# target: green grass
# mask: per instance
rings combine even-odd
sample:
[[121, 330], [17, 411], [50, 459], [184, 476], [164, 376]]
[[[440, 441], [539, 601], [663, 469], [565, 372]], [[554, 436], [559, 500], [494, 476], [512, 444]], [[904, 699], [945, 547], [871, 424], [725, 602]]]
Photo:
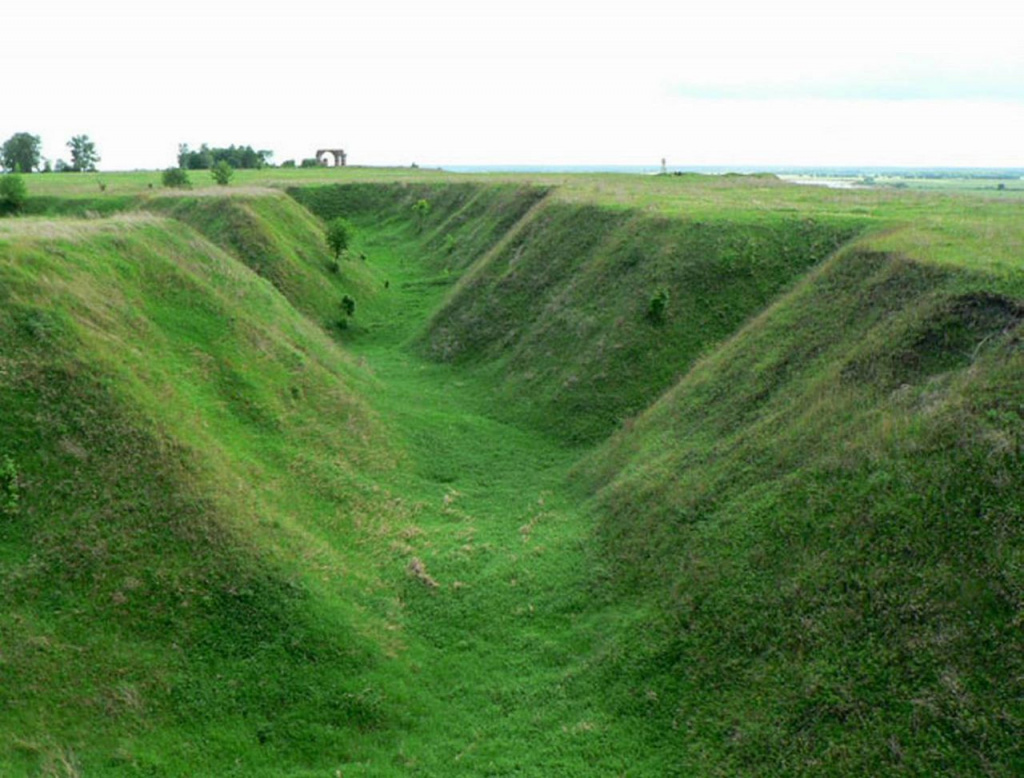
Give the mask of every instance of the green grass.
[[[960, 196], [814, 190], [751, 177], [447, 176], [433, 171], [241, 171], [229, 190], [150, 191], [158, 173], [104, 175], [105, 193], [87, 176], [29, 176], [31, 217], [0, 221], [0, 772], [13, 775], [712, 775], [1015, 774], [1022, 764], [1021, 398], [1020, 205]], [[353, 224], [353, 246], [334, 273], [319, 220], [343, 215]], [[356, 313], [343, 331], [336, 319], [342, 294], [357, 298]], [[667, 291], [665, 316], [651, 318], [649, 301]], [[411, 207], [422, 198], [433, 206], [421, 221]]]
[[[384, 441], [367, 442], [375, 427], [372, 414], [353, 389], [364, 378], [321, 329], [297, 314], [265, 281], [175, 222], [131, 219], [81, 224], [78, 236], [14, 239], [4, 251], [4, 451], [16, 462], [21, 498], [17, 515], [4, 518], [4, 720], [7, 772], [43, 765], [57, 752], [74, 752], [84, 772], [146, 770], [169, 774], [219, 773], [234, 761], [237, 747], [274, 721], [309, 723], [304, 749], [330, 735], [316, 725], [375, 727], [398, 714], [375, 700], [368, 709], [360, 676], [383, 658], [386, 602], [353, 582], [330, 599], [319, 595], [346, 566], [374, 573], [351, 542], [352, 523], [376, 514], [376, 497], [356, 480], [390, 461]], [[287, 737], [250, 761], [272, 765], [296, 748]], [[151, 738], [205, 743], [199, 752], [151, 747]], [[305, 488], [285, 488], [299, 477]]]
[[623, 591], [660, 591], [661, 611], [648, 627], [660, 637], [645, 647], [627, 639], [634, 656], [611, 662], [613, 674], [646, 678], [664, 690], [665, 717], [683, 718], [704, 751], [715, 753], [720, 773], [772, 774], [780, 763], [792, 774], [814, 773], [824, 766], [835, 774], [1011, 774], [1019, 763], [1020, 679], [1020, 492], [1022, 471], [1019, 331], [1024, 309], [996, 278], [855, 250], [843, 251], [707, 359], [581, 470], [600, 490], [603, 543]]

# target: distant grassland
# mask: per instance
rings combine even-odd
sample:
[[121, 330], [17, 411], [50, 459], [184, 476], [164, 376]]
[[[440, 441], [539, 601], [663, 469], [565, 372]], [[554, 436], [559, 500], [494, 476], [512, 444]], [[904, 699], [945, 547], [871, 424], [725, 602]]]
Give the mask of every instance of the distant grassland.
[[[469, 184], [516, 184], [553, 188], [553, 197], [568, 202], [591, 203], [614, 209], [630, 209], [690, 219], [725, 217], [732, 221], [762, 222], [782, 217], [869, 220], [875, 229], [914, 224], [916, 229], [956, 230], [956, 224], [968, 227], [976, 220], [999, 226], [987, 236], [969, 228], [961, 230], [957, 241], [981, 239], [995, 252], [1013, 251], [1019, 242], [1021, 203], [1014, 198], [981, 198], [971, 188], [954, 186], [958, 179], [921, 179], [945, 191], [904, 191], [881, 188], [838, 190], [788, 184], [770, 175], [707, 175], [655, 176], [616, 174], [455, 174], [425, 169], [347, 167], [341, 168], [238, 170], [229, 188], [215, 187], [207, 171], [190, 171], [193, 196], [214, 195], [226, 191], [255, 194], [264, 189], [362, 183], [435, 184], [458, 182]], [[96, 214], [122, 208], [137, 196], [174, 196], [175, 192], [161, 187], [159, 171], [119, 173], [26, 175], [30, 197], [39, 198], [29, 209], [93, 208]], [[50, 203], [49, 197], [80, 203]], [[973, 246], [963, 252], [966, 259]]]

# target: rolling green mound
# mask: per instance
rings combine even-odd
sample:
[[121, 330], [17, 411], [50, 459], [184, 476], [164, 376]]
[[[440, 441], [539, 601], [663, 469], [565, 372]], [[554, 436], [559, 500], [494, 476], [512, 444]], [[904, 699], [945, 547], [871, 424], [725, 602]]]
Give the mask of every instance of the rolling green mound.
[[601, 665], [623, 687], [643, 683], [658, 693], [649, 713], [702, 753], [715, 753], [716, 773], [969, 774], [1011, 774], [1020, 764], [1022, 698], [1022, 486], [1024, 474], [1022, 285], [857, 247], [840, 252], [696, 367], [637, 421], [600, 449], [580, 471], [598, 490], [601, 541], [614, 583], [655, 608]]
[[316, 322], [328, 326], [337, 322], [340, 316], [339, 301], [346, 292], [363, 302], [372, 302], [377, 287], [362, 261], [337, 262], [337, 271], [331, 272], [330, 252], [325, 245], [319, 221], [292, 199], [271, 189], [252, 194], [227, 196], [219, 192], [200, 196], [163, 196], [146, 199], [140, 205], [146, 210], [167, 215], [190, 226], [241, 261], [258, 275], [266, 279], [302, 313]]
[[433, 358], [460, 363], [487, 363], [500, 377], [499, 404], [516, 408], [532, 424], [571, 440], [591, 442], [605, 437], [626, 419], [641, 411], [682, 375], [699, 355], [730, 334], [804, 271], [843, 244], [857, 230], [853, 224], [782, 218], [752, 225], [721, 219], [706, 221], [654, 218], [638, 212], [582, 205], [555, 204], [540, 211], [529, 223], [476, 264], [432, 320], [423, 345]]
[[[447, 184], [398, 184], [358, 183], [341, 186], [290, 188], [288, 193], [324, 221], [341, 215], [363, 224], [373, 233], [399, 232], [399, 244], [416, 253], [418, 260], [433, 270], [448, 274], [465, 269], [505, 236], [527, 213], [547, 195], [549, 188], [545, 186], [497, 184], [482, 186], [478, 184]], [[413, 208], [421, 201], [427, 203], [426, 212], [418, 216]]]
[[[1016, 775], [1024, 765], [1024, 546], [1021, 527], [1024, 432], [1020, 207], [972, 200], [882, 193], [812, 191], [759, 177], [527, 178], [340, 171], [334, 184], [318, 171], [248, 180], [246, 188], [153, 193], [139, 174], [106, 180], [110, 193], [98, 196], [74, 176], [48, 178], [22, 218], [0, 220], [0, 771], [15, 776], [690, 775]], [[340, 215], [352, 223], [353, 244], [333, 263], [322, 222]]]
[[[392, 462], [372, 413], [360, 398], [373, 385], [320, 329], [298, 314], [270, 285], [214, 246], [172, 220], [127, 216], [95, 222], [25, 222], [1, 233], [0, 390], [5, 503], [0, 521], [3, 567], [1, 737], [4, 774], [29, 774], [32, 765], [56, 775], [85, 751], [88, 770], [148, 774], [216, 774], [233, 759], [239, 741], [261, 734], [270, 765], [290, 752], [289, 728], [302, 727], [305, 747], [311, 739], [344, 749], [333, 733], [373, 729], [390, 715], [361, 677], [387, 650], [382, 619], [359, 585], [340, 582], [345, 568], [374, 571], [352, 548], [353, 525], [380, 510], [370, 490], [357, 479]], [[341, 586], [345, 595], [326, 601], [317, 590]]]

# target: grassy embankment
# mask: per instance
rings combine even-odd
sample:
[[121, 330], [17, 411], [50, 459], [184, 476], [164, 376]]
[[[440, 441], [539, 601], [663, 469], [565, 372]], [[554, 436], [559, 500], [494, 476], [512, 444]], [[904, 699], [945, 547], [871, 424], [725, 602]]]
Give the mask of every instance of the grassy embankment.
[[[17, 225], [4, 233], [4, 407], [14, 409], [2, 443], [18, 468], [19, 506], [4, 526], [4, 576], [31, 584], [7, 590], [6, 666], [10, 764], [59, 774], [61, 759], [100, 774], [266, 774], [381, 773], [671, 774], [888, 773], [1011, 774], [1020, 761], [1020, 485], [1019, 212], [963, 199], [798, 190], [769, 181], [655, 181], [591, 176], [542, 196], [556, 180], [486, 190], [439, 184], [427, 173], [418, 182], [298, 192], [323, 217], [342, 211], [358, 225], [357, 250], [338, 276], [325, 272], [314, 224], [276, 199], [152, 201], [234, 253], [229, 256], [177, 223], [147, 219]], [[360, 307], [341, 347], [308, 322], [330, 322], [331, 298], [356, 289]], [[587, 514], [564, 475], [585, 454], [575, 480], [598, 496]], [[857, 228], [889, 228], [816, 265]], [[669, 302], [660, 321], [650, 317], [651, 296], [664, 288]], [[421, 224], [409, 208], [421, 196], [436, 205]], [[79, 382], [59, 392], [47, 369]], [[621, 425], [607, 446], [580, 448]]]
[[224, 252], [176, 222], [126, 214], [103, 221], [15, 221], [2, 225], [2, 456], [10, 464], [9, 501], [0, 524], [3, 542], [3, 763], [6, 774], [60, 773], [65, 762], [87, 773], [217, 774], [255, 737], [266, 745], [252, 763], [290, 761], [312, 747], [338, 749], [332, 728], [373, 727], [392, 715], [361, 677], [386, 655], [388, 605], [378, 592], [360, 525], [377, 526], [380, 499], [363, 478], [389, 465], [393, 456], [362, 396], [374, 385], [323, 331], [294, 310], [271, 286]]
[[641, 617], [606, 670], [625, 690], [643, 678], [659, 696], [651, 714], [692, 737], [690, 749], [715, 755], [723, 773], [826, 772], [833, 774], [1011, 774], [1021, 766], [1022, 574], [1021, 488], [1024, 471], [1020, 330], [1024, 312], [1021, 281], [869, 251], [870, 244], [841, 252], [697, 366], [628, 430], [621, 432], [580, 470], [598, 492], [602, 542], [613, 577], [642, 604], [657, 603], [654, 616]]

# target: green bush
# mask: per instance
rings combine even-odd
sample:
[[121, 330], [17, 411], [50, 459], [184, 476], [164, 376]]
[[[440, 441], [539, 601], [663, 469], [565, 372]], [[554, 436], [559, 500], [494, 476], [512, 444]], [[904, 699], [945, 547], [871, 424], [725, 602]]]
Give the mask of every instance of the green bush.
[[355, 299], [348, 295], [344, 295], [342, 299], [341, 304], [343, 312], [347, 318], [354, 316], [356, 304]]
[[211, 169], [211, 176], [219, 186], [227, 186], [233, 176], [234, 170], [230, 164], [224, 160], [219, 160]]
[[413, 212], [416, 214], [418, 220], [419, 228], [422, 231], [426, 217], [431, 212], [431, 203], [425, 199], [419, 199], [412, 207]]
[[337, 320], [337, 325], [340, 330], [348, 330], [350, 327], [350, 319], [354, 316], [356, 305], [355, 299], [348, 295], [344, 295], [341, 301], [342, 316]]
[[21, 177], [16, 174], [0, 176], [0, 213], [14, 213], [21, 209], [27, 196], [27, 192], [25, 184]]
[[178, 188], [190, 187], [190, 182], [187, 173], [183, 168], [172, 167], [164, 170], [161, 177], [162, 183], [165, 187]]
[[334, 253], [336, 259], [341, 256], [341, 252], [348, 248], [351, 237], [351, 226], [343, 217], [337, 217], [327, 223], [325, 237], [327, 243]]

